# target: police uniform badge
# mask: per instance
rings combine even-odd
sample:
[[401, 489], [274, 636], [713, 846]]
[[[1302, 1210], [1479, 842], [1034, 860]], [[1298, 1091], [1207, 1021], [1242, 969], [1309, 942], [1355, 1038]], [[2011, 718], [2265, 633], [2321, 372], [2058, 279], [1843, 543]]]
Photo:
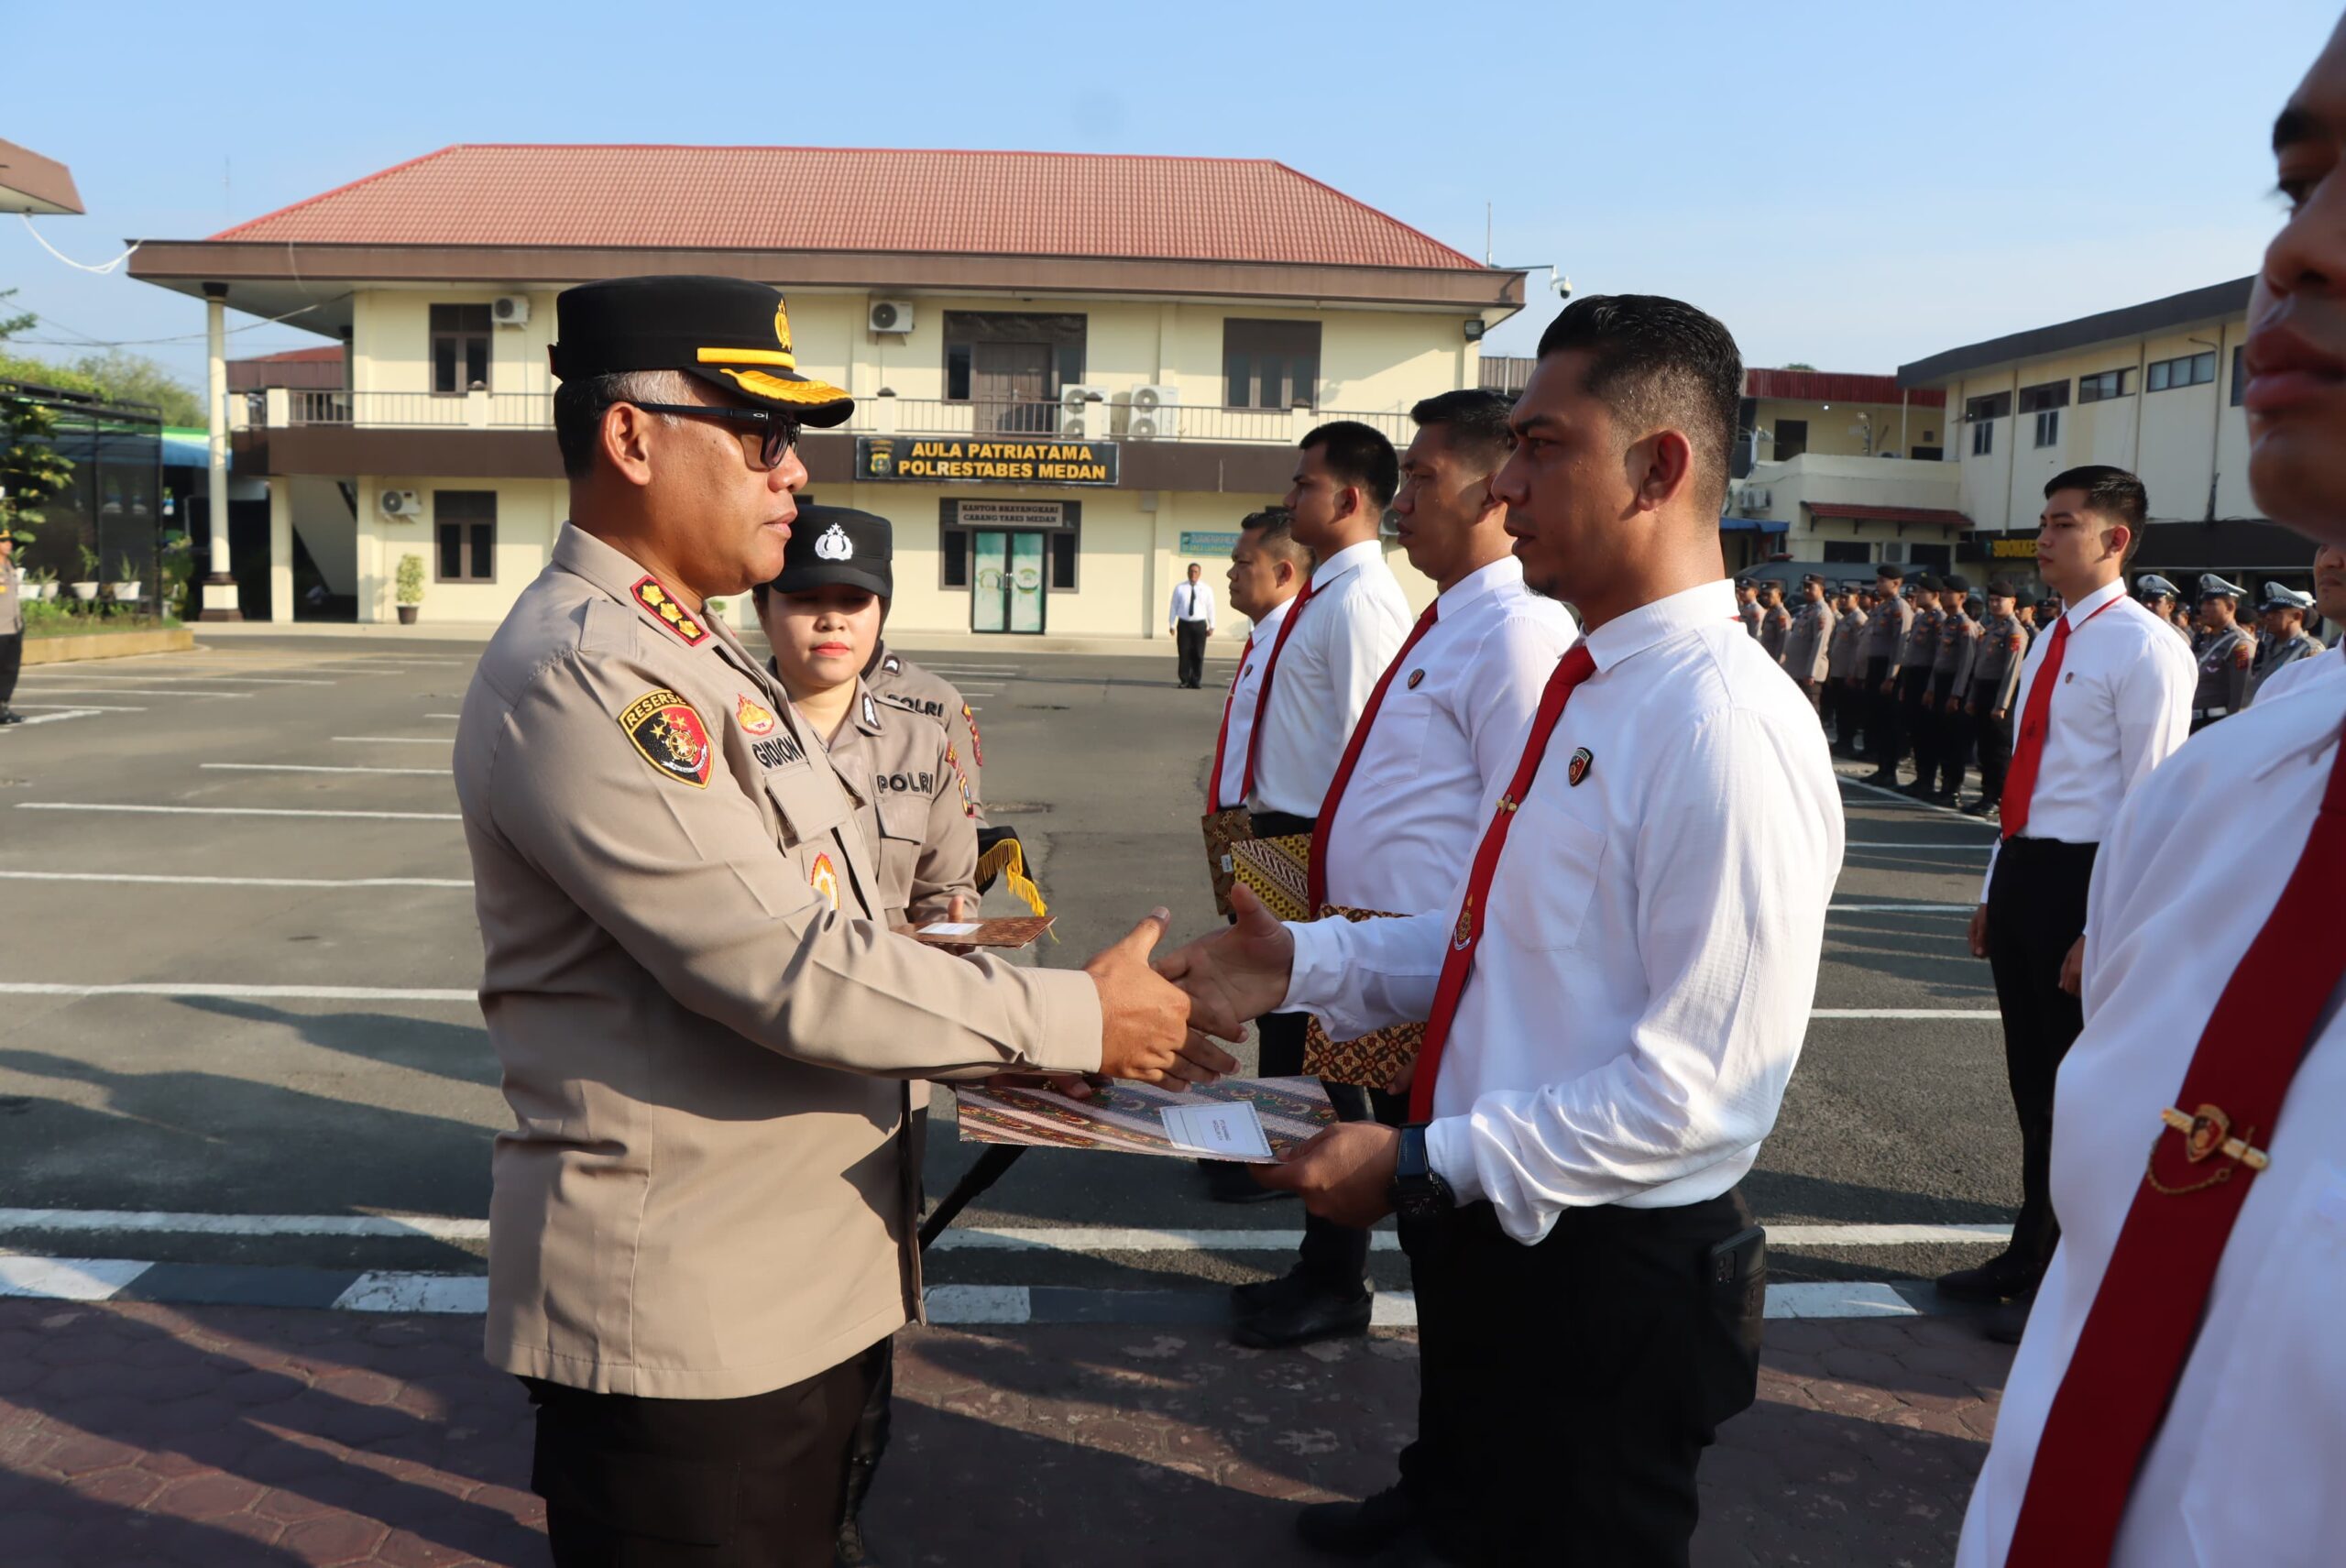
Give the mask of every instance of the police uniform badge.
[[640, 754], [662, 774], [705, 789], [712, 772], [714, 750], [697, 711], [677, 694], [665, 688], [657, 688], [634, 700], [619, 717], [618, 722]]
[[1421, 683], [1425, 674], [1424, 669], [1420, 668], [1411, 671], [1407, 679], [1406, 685], [1408, 689], [1415, 690]]
[[630, 594], [638, 603], [688, 646], [696, 646], [707, 639], [709, 633], [694, 617], [678, 604], [656, 577], [647, 575], [632, 585]]
[[853, 543], [840, 524], [834, 521], [827, 531], [817, 538], [813, 546], [814, 552], [818, 558], [828, 561], [844, 561], [852, 559], [854, 553]]
[[1593, 754], [1587, 747], [1582, 747], [1575, 750], [1569, 762], [1567, 771], [1568, 784], [1575, 788], [1584, 782], [1593, 765]]
[[1474, 937], [1473, 901], [1471, 894], [1463, 904], [1453, 932], [1453, 948], [1464, 949], [1470, 944]]
[[828, 853], [818, 853], [810, 868], [809, 882], [814, 890], [826, 900], [833, 913], [840, 908], [840, 896], [837, 872]]
[[981, 742], [978, 726], [970, 705], [965, 701], [961, 706], [961, 714], [968, 727], [972, 745], [972, 759], [975, 765], [982, 767]]
[[753, 737], [762, 737], [772, 733], [779, 721], [774, 712], [744, 694], [740, 694], [737, 702], [737, 722], [744, 732]]

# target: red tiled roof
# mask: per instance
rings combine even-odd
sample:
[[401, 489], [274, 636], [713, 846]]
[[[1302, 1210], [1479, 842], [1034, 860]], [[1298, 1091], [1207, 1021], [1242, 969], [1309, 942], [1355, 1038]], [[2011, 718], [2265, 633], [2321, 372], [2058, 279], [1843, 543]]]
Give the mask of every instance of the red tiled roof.
[[1904, 400], [1914, 407], [1943, 408], [1946, 400], [1944, 389], [1919, 388], [1902, 390], [1895, 376], [1753, 367], [1746, 371], [1745, 396], [1754, 398], [1807, 401], [1898, 404]]
[[1803, 506], [1817, 519], [1846, 519], [1898, 523], [1927, 524], [1968, 529], [1972, 521], [1964, 514], [1954, 510], [1894, 506], [1873, 506], [1851, 503], [1803, 502]]
[[1149, 156], [766, 147], [455, 145], [222, 232], [214, 240], [329, 245], [682, 247], [1123, 258], [1480, 270], [1474, 259], [1276, 160]]
[[247, 357], [232, 363], [259, 364], [274, 364], [340, 362], [344, 353], [340, 346], [331, 346], [301, 348]]

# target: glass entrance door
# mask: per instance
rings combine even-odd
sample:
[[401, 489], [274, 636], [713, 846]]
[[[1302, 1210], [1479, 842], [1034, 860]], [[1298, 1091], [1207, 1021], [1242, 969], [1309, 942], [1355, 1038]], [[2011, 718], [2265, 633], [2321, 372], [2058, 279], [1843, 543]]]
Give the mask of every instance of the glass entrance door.
[[970, 536], [971, 627], [974, 631], [1040, 633], [1045, 630], [1045, 549], [1043, 533], [1037, 531], [976, 530]]

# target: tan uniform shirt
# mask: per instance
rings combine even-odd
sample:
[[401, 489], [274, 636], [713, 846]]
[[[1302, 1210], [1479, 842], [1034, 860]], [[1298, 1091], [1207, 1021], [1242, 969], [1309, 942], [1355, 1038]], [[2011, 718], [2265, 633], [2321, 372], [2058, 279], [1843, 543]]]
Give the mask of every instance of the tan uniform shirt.
[[0, 563], [0, 636], [20, 634], [24, 628], [22, 606], [22, 587], [17, 576], [18, 569], [12, 560], [6, 563]]
[[1102, 1023], [1090, 977], [937, 953], [879, 926], [878, 872], [853, 821], [855, 803], [778, 690], [728, 630], [685, 612], [636, 562], [566, 524], [547, 568], [523, 591], [479, 663], [460, 720], [454, 760], [486, 953], [481, 1003], [516, 1123], [494, 1150], [487, 1352], [498, 1367], [592, 1390], [663, 1398], [722, 1398], [771, 1391], [829, 1367], [894, 1331], [919, 1310], [914, 1173], [902, 1156], [903, 1079], [1031, 1069], [1096, 1070]]
[[966, 898], [966, 909], [974, 914], [978, 901], [975, 877], [978, 854], [974, 805], [970, 787], [946, 756], [951, 743], [946, 727], [899, 708], [885, 707], [863, 689], [828, 746], [834, 767], [859, 798], [858, 820], [868, 842], [876, 848], [882, 917], [892, 926], [946, 917], [954, 894]]
[[952, 764], [968, 782], [979, 828], [987, 827], [981, 785], [982, 755], [981, 740], [971, 706], [953, 685], [912, 661], [886, 648], [882, 642], [880, 658], [866, 677], [866, 686], [883, 704], [923, 716], [945, 727], [952, 744]]

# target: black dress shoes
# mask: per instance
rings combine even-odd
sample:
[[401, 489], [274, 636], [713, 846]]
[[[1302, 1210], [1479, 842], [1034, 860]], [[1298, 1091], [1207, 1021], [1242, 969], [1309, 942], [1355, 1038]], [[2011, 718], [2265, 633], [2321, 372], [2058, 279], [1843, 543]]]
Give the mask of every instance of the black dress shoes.
[[1953, 1271], [1938, 1277], [1935, 1284], [1939, 1294], [1952, 1300], [1986, 1305], [2000, 1305], [2023, 1298], [2034, 1292], [2038, 1272], [2007, 1252], [1979, 1266]]
[[1234, 1316], [1231, 1336], [1239, 1345], [1260, 1349], [1288, 1348], [1327, 1339], [1365, 1334], [1372, 1315], [1372, 1296], [1365, 1288], [1354, 1292], [1338, 1290], [1297, 1272], [1255, 1288], [1241, 1287], [1244, 1296], [1233, 1290]]
[[1304, 1543], [1320, 1552], [1357, 1561], [1375, 1558], [1420, 1533], [1415, 1505], [1401, 1484], [1398, 1483], [1362, 1501], [1317, 1504], [1305, 1507], [1296, 1517], [1296, 1531]]

